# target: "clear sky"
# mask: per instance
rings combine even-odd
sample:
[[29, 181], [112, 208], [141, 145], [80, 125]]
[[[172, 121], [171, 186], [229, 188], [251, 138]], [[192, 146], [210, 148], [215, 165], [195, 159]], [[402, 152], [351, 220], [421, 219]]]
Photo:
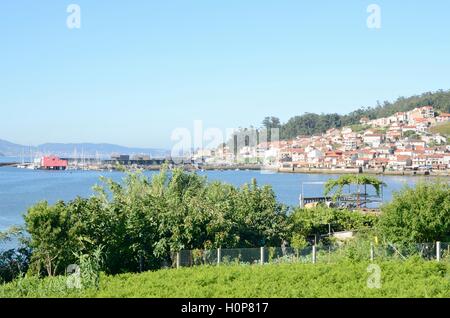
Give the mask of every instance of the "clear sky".
[[[203, 120], [204, 127], [226, 128], [252, 125], [258, 126], [266, 115], [278, 116], [283, 122], [292, 116], [310, 112], [331, 112], [346, 113], [360, 106], [373, 106], [377, 100], [383, 101], [433, 90], [450, 88], [450, 0], [413, 1], [409, 0], [370, 1], [234, 0], [137, 0], [129, 1], [97, 0], [0, 1], [0, 138], [18, 143], [35, 145], [45, 142], [108, 142], [131, 146], [170, 148], [173, 143], [170, 139], [171, 133], [177, 127], [193, 128], [193, 120]], [[66, 24], [67, 6], [73, 2], [81, 7], [81, 29], [69, 29]], [[381, 29], [369, 29], [366, 23], [368, 6], [373, 2], [381, 7]]]

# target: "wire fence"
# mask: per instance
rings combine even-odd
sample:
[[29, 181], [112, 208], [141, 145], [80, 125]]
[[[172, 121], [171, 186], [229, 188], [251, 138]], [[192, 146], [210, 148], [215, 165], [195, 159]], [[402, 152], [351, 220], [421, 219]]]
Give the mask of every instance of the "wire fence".
[[[319, 244], [315, 246], [307, 246], [302, 248], [282, 247], [240, 248], [231, 248], [183, 250], [178, 253], [173, 254], [173, 258], [172, 267], [186, 267], [206, 265], [229, 265], [238, 264], [243, 265], [266, 264], [289, 263], [333, 263], [345, 260], [405, 260], [413, 256], [419, 257], [428, 260], [437, 260], [445, 262], [450, 262], [450, 242], [421, 243], [404, 245], [386, 244], [375, 244], [367, 241], [359, 242], [352, 241], [332, 244]], [[11, 250], [17, 249], [19, 243], [15, 240], [0, 240], [0, 255]]]
[[440, 249], [441, 258], [442, 260], [450, 263], [450, 243], [441, 243], [441, 251]]
[[183, 250], [178, 253], [177, 260], [177, 266], [182, 266], [187, 267], [192, 266], [221, 264], [225, 265], [234, 264], [246, 264], [248, 265], [266, 263], [299, 262], [307, 263], [312, 261], [312, 247], [297, 249], [289, 247], [265, 247], [263, 248], [235, 248], [231, 249], [187, 250]]
[[332, 263], [344, 260], [405, 260], [414, 256], [429, 260], [436, 260], [450, 262], [450, 243], [445, 243], [441, 242], [431, 243], [410, 244], [405, 246], [397, 246], [393, 244], [374, 244], [367, 241], [362, 244], [340, 244], [309, 246], [303, 248], [281, 247], [243, 248], [226, 249], [222, 248], [202, 250], [201, 249], [191, 250], [183, 250], [176, 254], [176, 261], [173, 266], [180, 267], [187, 267], [205, 265], [223, 265], [238, 264], [243, 265], [266, 264], [289, 263]]

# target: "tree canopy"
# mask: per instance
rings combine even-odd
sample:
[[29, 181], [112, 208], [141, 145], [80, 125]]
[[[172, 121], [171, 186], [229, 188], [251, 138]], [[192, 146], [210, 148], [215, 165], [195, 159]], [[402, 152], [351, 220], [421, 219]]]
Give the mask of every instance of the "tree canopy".
[[[398, 112], [406, 112], [418, 107], [427, 106], [433, 106], [439, 112], [450, 112], [450, 90], [439, 90], [435, 92], [427, 92], [422, 94], [409, 97], [400, 97], [394, 102], [385, 101], [372, 107], [361, 107], [356, 110], [344, 115], [336, 113], [328, 114], [317, 114], [309, 112], [290, 118], [287, 122], [283, 123], [276, 117], [270, 116], [265, 117], [262, 123], [262, 129], [270, 132], [270, 128], [280, 128], [280, 134], [279, 136], [281, 140], [292, 139], [301, 135], [312, 135], [324, 133], [331, 128], [340, 128], [347, 126], [359, 125], [361, 117], [368, 117], [370, 120], [384, 117], [388, 117]], [[237, 134], [238, 135], [245, 132], [241, 129]]]
[[448, 183], [440, 181], [432, 183], [418, 183], [415, 188], [406, 187], [394, 195], [393, 200], [389, 203], [382, 207], [382, 213], [379, 224], [380, 231], [388, 241], [395, 243], [431, 243], [437, 241], [446, 241], [450, 240], [450, 187]]
[[366, 186], [368, 185], [374, 188], [378, 196], [380, 195], [382, 186], [386, 185], [376, 177], [372, 176], [355, 174], [349, 174], [347, 175], [343, 175], [336, 179], [329, 179], [325, 184], [324, 191], [324, 195], [326, 196], [333, 192], [335, 197], [342, 195], [342, 191], [344, 186], [353, 184], [358, 185], [362, 185]]
[[268, 186], [259, 187], [255, 180], [239, 188], [219, 182], [208, 183], [204, 177], [177, 169], [170, 171], [164, 169], [150, 180], [140, 173], [129, 173], [120, 184], [109, 179], [104, 179], [104, 185], [96, 188], [97, 194], [89, 199], [77, 198], [69, 202], [59, 201], [54, 206], [43, 201], [30, 208], [25, 216], [26, 231], [32, 236], [30, 244], [33, 250], [32, 263], [34, 271], [54, 275], [59, 273], [76, 260], [76, 255], [83, 254], [92, 255], [98, 247], [102, 248], [105, 270], [109, 273], [116, 273], [159, 268], [165, 263], [170, 266], [174, 260], [174, 253], [184, 249], [234, 248], [241, 247], [278, 246], [287, 235], [286, 208], [277, 202], [273, 190]]

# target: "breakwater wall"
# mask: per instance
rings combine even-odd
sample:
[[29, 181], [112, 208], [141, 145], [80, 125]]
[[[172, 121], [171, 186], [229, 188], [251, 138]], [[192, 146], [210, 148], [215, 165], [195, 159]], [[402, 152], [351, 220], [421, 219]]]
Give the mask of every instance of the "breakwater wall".
[[18, 163], [9, 162], [11, 163], [4, 162], [6, 163], [0, 163], [0, 167], [5, 166], [16, 166], [17, 164]]

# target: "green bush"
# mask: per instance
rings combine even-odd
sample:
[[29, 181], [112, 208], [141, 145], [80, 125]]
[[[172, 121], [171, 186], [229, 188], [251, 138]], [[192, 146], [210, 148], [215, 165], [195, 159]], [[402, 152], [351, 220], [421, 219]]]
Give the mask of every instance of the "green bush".
[[302, 248], [306, 240], [315, 236], [318, 238], [322, 235], [329, 233], [330, 228], [332, 232], [348, 230], [366, 231], [374, 227], [377, 223], [378, 217], [370, 214], [363, 214], [357, 211], [342, 210], [320, 206], [312, 209], [306, 209], [296, 208], [289, 217], [288, 223], [290, 227], [290, 237], [292, 246]]
[[430, 183], [421, 182], [414, 188], [405, 187], [397, 193], [395, 193], [392, 201], [382, 207], [382, 213], [378, 227], [386, 240], [397, 245], [410, 245], [413, 243], [431, 243], [437, 241], [441, 241], [446, 242], [450, 240], [450, 187], [448, 183], [440, 181]]
[[32, 259], [32, 273], [51, 276], [64, 273], [66, 267], [77, 260], [77, 255], [93, 255], [97, 246], [102, 246], [103, 270], [111, 274], [161, 268], [165, 264], [173, 264], [175, 252], [185, 249], [196, 249], [250, 247], [269, 245], [280, 245], [287, 234], [286, 215], [288, 210], [277, 202], [273, 191], [269, 186], [259, 187], [255, 180], [239, 188], [219, 182], [208, 183], [206, 178], [177, 169], [170, 172], [165, 168], [150, 180], [140, 173], [128, 173], [121, 184], [108, 179], [103, 179], [104, 185], [96, 187], [96, 195], [87, 199], [79, 198], [67, 203], [62, 201], [50, 206], [47, 202], [41, 202], [30, 208], [25, 216], [26, 231], [31, 235], [30, 246], [33, 250]]
[[0, 252], [0, 283], [9, 282], [13, 280], [22, 274], [26, 273], [28, 269], [31, 252], [29, 248], [23, 247], [15, 249], [10, 249], [6, 251]]
[[14, 240], [18, 245], [14, 248], [10, 248], [0, 251], [0, 283], [9, 282], [20, 276], [25, 274], [28, 270], [31, 256], [31, 249], [26, 245], [27, 239], [23, 236], [23, 232], [21, 228], [12, 228], [8, 231], [4, 232], [0, 232], [0, 248], [3, 244], [7, 244]]

